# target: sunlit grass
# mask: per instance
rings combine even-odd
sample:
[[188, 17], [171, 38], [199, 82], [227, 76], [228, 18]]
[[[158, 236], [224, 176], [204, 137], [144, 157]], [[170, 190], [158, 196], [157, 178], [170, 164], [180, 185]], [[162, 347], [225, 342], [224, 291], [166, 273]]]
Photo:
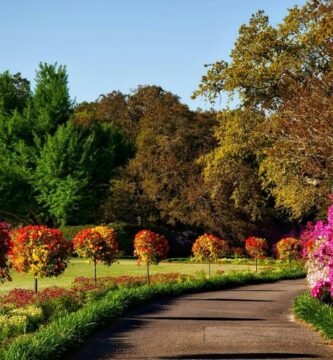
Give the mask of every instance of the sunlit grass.
[[[40, 289], [51, 286], [59, 286], [68, 287], [76, 277], [80, 276], [89, 277], [93, 277], [93, 265], [81, 259], [72, 259], [68, 267], [64, 273], [58, 277], [54, 278], [47, 278], [39, 279], [39, 287]], [[136, 260], [118, 260], [120, 261], [109, 267], [101, 264], [98, 265], [97, 270], [98, 277], [107, 276], [136, 275], [146, 275], [146, 270], [145, 266], [137, 266]], [[150, 271], [151, 274], [176, 272], [186, 274], [195, 274], [203, 271], [208, 272], [208, 264], [188, 263], [173, 263], [163, 262], [158, 265], [151, 266]], [[18, 288], [33, 289], [33, 279], [32, 275], [18, 273], [16, 272], [12, 272], [13, 281], [0, 284], [0, 294], [14, 288]], [[246, 270], [254, 271], [255, 267], [251, 265], [223, 264], [212, 264], [211, 267], [212, 275], [217, 271]]]

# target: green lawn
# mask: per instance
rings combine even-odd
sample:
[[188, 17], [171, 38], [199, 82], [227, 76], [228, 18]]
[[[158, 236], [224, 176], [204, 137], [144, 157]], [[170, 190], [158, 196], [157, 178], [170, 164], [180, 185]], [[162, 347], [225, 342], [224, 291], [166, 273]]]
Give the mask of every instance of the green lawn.
[[[51, 286], [70, 286], [75, 277], [81, 276], [88, 277], [92, 277], [93, 273], [93, 265], [79, 259], [72, 259], [66, 271], [60, 276], [56, 278], [45, 278], [39, 280], [39, 287], [40, 289]], [[98, 265], [97, 270], [97, 275], [100, 276], [141, 275], [145, 275], [146, 270], [144, 266], [137, 266], [136, 260], [119, 260], [120, 261], [110, 267], [103, 265]], [[151, 267], [151, 274], [176, 272], [186, 274], [195, 274], [201, 271], [208, 271], [208, 264], [184, 263], [171, 263], [163, 262], [158, 265]], [[33, 289], [33, 277], [30, 275], [12, 272], [13, 281], [0, 284], [0, 293], [3, 293], [14, 288], [18, 288]], [[251, 265], [222, 264], [218, 265], [211, 265], [212, 274], [218, 270], [228, 271], [235, 270], [249, 270], [254, 271], [255, 267]]]

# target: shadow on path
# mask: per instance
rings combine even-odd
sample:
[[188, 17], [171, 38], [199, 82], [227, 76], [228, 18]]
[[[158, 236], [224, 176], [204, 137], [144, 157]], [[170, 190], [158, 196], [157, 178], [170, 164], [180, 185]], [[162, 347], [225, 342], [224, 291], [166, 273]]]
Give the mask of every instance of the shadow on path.
[[186, 298], [183, 300], [188, 301], [217, 301], [240, 302], [274, 302], [274, 300], [255, 299], [244, 299], [226, 298]]
[[276, 289], [238, 289], [236, 288], [231, 290], [234, 292], [286, 292], [286, 290]]
[[[183, 321], [234, 321], [262, 321], [266, 319], [256, 318], [248, 318], [228, 317], [191, 317], [171, 316], [165, 316], [167, 317], [159, 316], [145, 316], [140, 318], [140, 320], [165, 320], [170, 321], [168, 320]], [[136, 318], [125, 318], [128, 319], [138, 319]]]
[[238, 360], [247, 359], [305, 359], [309, 358], [310, 359], [319, 358], [319, 356], [310, 354], [290, 353], [251, 353], [245, 354], [233, 353], [228, 354], [195, 354], [161, 357], [157, 359], [231, 359], [240, 359]]

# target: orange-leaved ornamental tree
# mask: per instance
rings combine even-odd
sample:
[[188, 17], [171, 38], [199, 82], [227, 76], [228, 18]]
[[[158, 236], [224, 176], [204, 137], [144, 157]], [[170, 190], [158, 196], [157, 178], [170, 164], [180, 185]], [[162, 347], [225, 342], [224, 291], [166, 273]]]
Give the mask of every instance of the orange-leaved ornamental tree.
[[138, 264], [144, 263], [146, 265], [147, 273], [147, 284], [150, 285], [150, 277], [149, 268], [151, 264], [158, 264], [162, 258], [166, 258], [169, 250], [169, 246], [168, 241], [165, 237], [154, 232], [149, 230], [141, 230], [135, 235], [134, 244], [134, 256], [138, 256]]
[[116, 234], [115, 230], [109, 227], [103, 226], [98, 226], [98, 227], [86, 229], [79, 231], [76, 235], [73, 240], [74, 249], [79, 256], [83, 258], [93, 262], [94, 266], [94, 278], [95, 284], [97, 281], [97, 263], [101, 262], [109, 266], [118, 259], [120, 253], [118, 244], [116, 240]]
[[11, 280], [11, 278], [9, 274], [9, 269], [8, 254], [10, 250], [11, 244], [10, 236], [9, 232], [11, 227], [8, 223], [4, 222], [0, 222], [0, 282], [4, 282], [6, 280]]
[[256, 263], [256, 273], [258, 270], [258, 259], [262, 259], [266, 257], [268, 252], [268, 244], [266, 240], [265, 239], [251, 236], [252, 237], [248, 237], [245, 241], [245, 248], [249, 256], [255, 259]]
[[11, 264], [19, 272], [28, 273], [34, 275], [34, 289], [37, 294], [38, 288], [38, 278], [59, 276], [64, 271], [67, 266], [68, 260], [71, 254], [71, 242], [65, 239], [61, 230], [49, 228], [45, 226], [27, 226], [11, 231], [12, 246], [9, 255]]
[[295, 238], [291, 237], [286, 237], [288, 238], [284, 238], [277, 242], [276, 246], [277, 254], [278, 258], [282, 260], [288, 260], [289, 262], [289, 267], [291, 267], [291, 261], [300, 258], [301, 246], [301, 244], [299, 240]]
[[202, 262], [208, 262], [208, 277], [211, 273], [211, 263], [217, 261], [218, 259], [226, 254], [228, 250], [228, 246], [227, 241], [223, 240], [216, 236], [209, 234], [205, 234], [198, 237], [194, 243], [192, 247], [192, 251], [195, 259]]

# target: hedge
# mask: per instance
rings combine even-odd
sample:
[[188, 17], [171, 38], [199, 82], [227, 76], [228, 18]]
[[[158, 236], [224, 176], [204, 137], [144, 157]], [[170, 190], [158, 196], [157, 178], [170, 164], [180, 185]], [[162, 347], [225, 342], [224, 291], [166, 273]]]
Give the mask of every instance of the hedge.
[[294, 302], [293, 311], [296, 317], [312, 325], [316, 330], [320, 331], [321, 335], [328, 339], [333, 339], [333, 305], [326, 304], [321, 301], [310, 296], [311, 295], [307, 292], [297, 297]]

